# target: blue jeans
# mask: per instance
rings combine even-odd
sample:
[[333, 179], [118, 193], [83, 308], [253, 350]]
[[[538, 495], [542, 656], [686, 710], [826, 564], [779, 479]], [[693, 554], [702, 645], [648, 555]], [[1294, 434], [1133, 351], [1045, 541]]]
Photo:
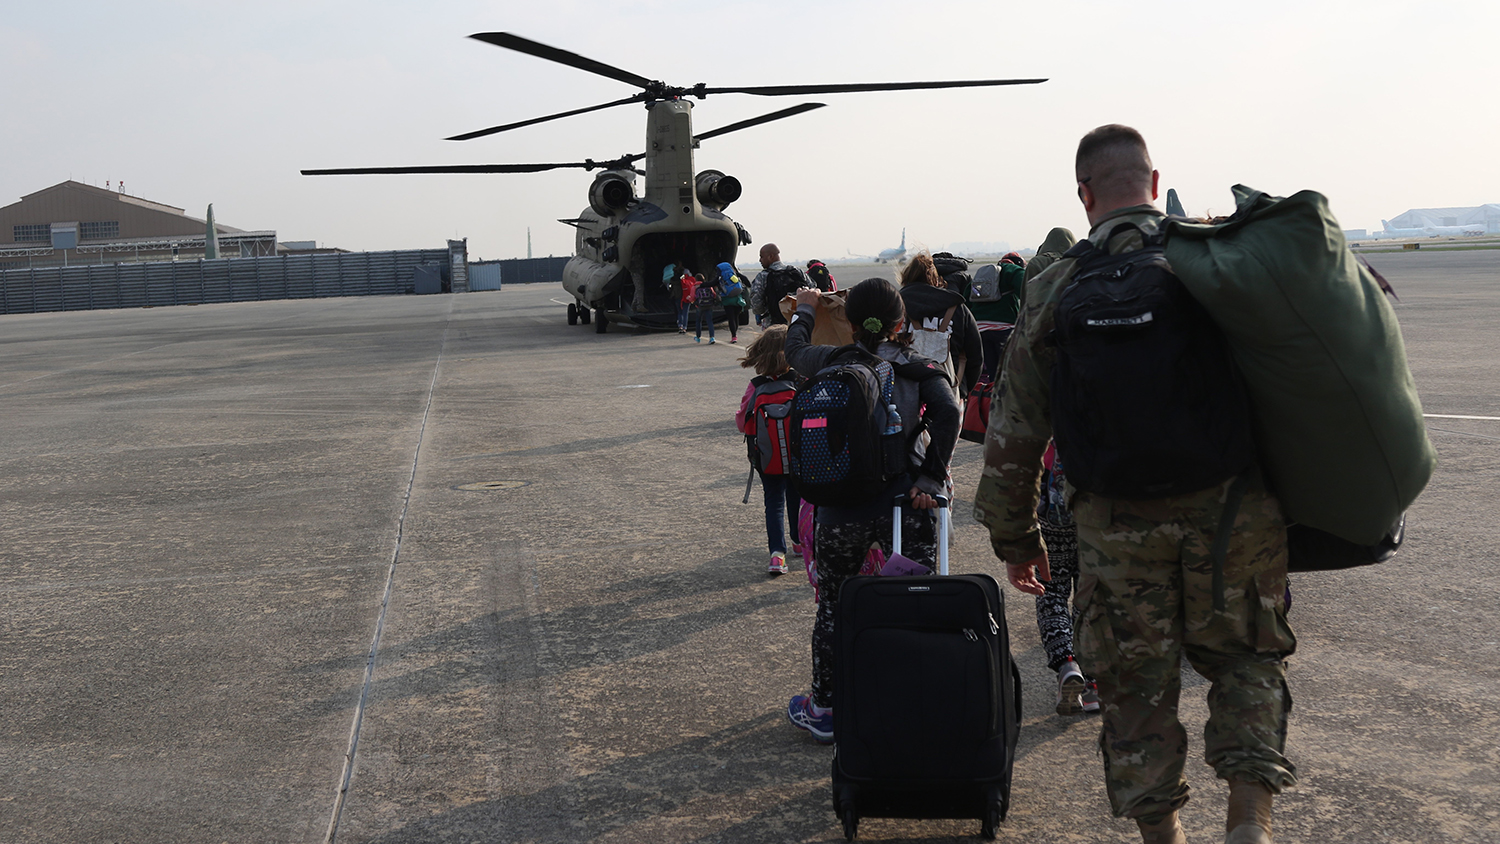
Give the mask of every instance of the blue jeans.
[[697, 306], [696, 331], [696, 336], [701, 337], [703, 332], [703, 327], [706, 320], [708, 327], [708, 335], [710, 339], [714, 339], [714, 323], [712, 306], [705, 307]]
[[688, 319], [688, 313], [692, 303], [686, 302], [682, 302], [678, 304], [677, 317], [678, 329], [686, 330]]
[[[797, 522], [801, 501], [791, 477], [784, 475], [761, 475], [764, 494], [764, 505], [769, 552], [785, 554], [787, 550], [786, 537], [788, 522], [795, 543], [796, 542]], [[783, 504], [787, 518], [783, 519]]]

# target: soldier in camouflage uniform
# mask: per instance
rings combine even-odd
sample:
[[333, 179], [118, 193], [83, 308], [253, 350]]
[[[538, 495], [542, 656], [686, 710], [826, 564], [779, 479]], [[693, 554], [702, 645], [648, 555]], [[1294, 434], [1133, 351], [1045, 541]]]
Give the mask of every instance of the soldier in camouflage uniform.
[[[1233, 480], [1190, 494], [1150, 500], [1123, 500], [1074, 491], [1072, 507], [1079, 531], [1078, 640], [1084, 669], [1097, 678], [1103, 709], [1102, 750], [1113, 813], [1136, 819], [1147, 844], [1184, 842], [1176, 810], [1187, 801], [1185, 730], [1177, 718], [1181, 655], [1212, 682], [1205, 739], [1206, 760], [1231, 788], [1227, 843], [1269, 844], [1271, 797], [1295, 782], [1294, 765], [1283, 755], [1291, 700], [1285, 681], [1284, 662], [1296, 646], [1285, 616], [1286, 546], [1281, 506], [1259, 477], [1251, 477], [1239, 505], [1223, 566], [1224, 610], [1214, 610], [1211, 553]], [[1042, 594], [1049, 571], [1036, 519], [1042, 456], [1052, 432], [1049, 380], [1055, 353], [1046, 343], [1059, 297], [1072, 278], [1076, 259], [1062, 258], [1029, 283], [1024, 310], [1004, 361], [999, 401], [990, 421], [985, 448], [986, 464], [976, 497], [976, 517], [989, 527], [994, 552], [1006, 562], [1009, 581], [1024, 593]], [[1163, 215], [1154, 206], [1158, 177], [1139, 133], [1124, 126], [1102, 126], [1080, 143], [1077, 166], [1079, 193], [1092, 226], [1090, 241], [1112, 254], [1143, 247], [1142, 233], [1129, 228], [1109, 237], [1122, 222], [1154, 234]]]

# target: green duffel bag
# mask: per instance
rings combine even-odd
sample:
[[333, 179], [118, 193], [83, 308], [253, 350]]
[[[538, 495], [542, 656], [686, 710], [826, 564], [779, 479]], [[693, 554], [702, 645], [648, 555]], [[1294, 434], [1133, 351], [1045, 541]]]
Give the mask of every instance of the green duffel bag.
[[1307, 190], [1282, 199], [1237, 184], [1237, 213], [1216, 225], [1171, 218], [1166, 225], [1166, 256], [1174, 271], [1224, 331], [1252, 398], [1261, 465], [1289, 520], [1364, 546], [1380, 544], [1427, 483], [1436, 465], [1394, 310], [1373, 276], [1350, 251], [1323, 195]]

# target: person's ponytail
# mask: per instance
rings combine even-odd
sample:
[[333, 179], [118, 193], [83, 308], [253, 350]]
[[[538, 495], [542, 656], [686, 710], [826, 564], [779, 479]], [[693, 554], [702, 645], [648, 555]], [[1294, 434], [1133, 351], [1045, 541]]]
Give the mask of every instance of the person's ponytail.
[[897, 325], [902, 322], [905, 316], [904, 303], [896, 287], [884, 278], [868, 278], [851, 288], [845, 301], [845, 313], [852, 327], [854, 341], [873, 354], [881, 342], [892, 338]]

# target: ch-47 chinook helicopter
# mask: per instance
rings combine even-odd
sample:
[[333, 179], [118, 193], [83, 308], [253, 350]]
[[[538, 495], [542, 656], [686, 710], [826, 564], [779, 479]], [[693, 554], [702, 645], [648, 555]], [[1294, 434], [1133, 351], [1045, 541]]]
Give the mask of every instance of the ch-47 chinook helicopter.
[[[695, 173], [694, 152], [700, 141], [823, 107], [822, 103], [804, 103], [694, 136], [692, 129], [690, 96], [702, 99], [711, 94], [736, 93], [769, 96], [1034, 84], [1045, 79], [715, 87], [700, 83], [690, 87], [676, 87], [505, 32], [475, 33], [474, 39], [600, 75], [640, 88], [640, 92], [618, 100], [457, 135], [447, 140], [469, 140], [556, 119], [638, 102], [647, 108], [646, 152], [610, 160], [555, 163], [346, 168], [302, 170], [303, 175], [449, 173], [524, 173], [566, 168], [601, 170], [588, 190], [588, 206], [576, 217], [559, 221], [576, 228], [576, 253], [564, 269], [563, 287], [576, 301], [568, 305], [568, 324], [593, 322], [601, 334], [610, 320], [627, 321], [649, 328], [675, 327], [676, 303], [660, 280], [666, 264], [679, 262], [708, 275], [719, 262], [734, 263], [738, 247], [752, 242], [747, 230], [724, 214], [724, 209], [741, 195], [740, 181], [716, 169]], [[645, 176], [644, 189], [636, 193], [636, 175]], [[645, 158], [644, 171], [634, 165]]]

